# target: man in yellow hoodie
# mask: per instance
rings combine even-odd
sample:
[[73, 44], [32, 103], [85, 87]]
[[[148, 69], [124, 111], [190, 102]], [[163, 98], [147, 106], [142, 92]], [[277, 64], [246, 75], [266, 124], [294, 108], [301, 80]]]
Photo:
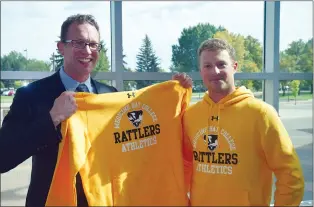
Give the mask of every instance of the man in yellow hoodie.
[[243, 87], [236, 87], [233, 79], [238, 67], [234, 48], [225, 41], [220, 39], [209, 39], [202, 43], [198, 52], [201, 78], [208, 90], [201, 101], [193, 105], [184, 114], [184, 129], [185, 133], [184, 146], [187, 188], [190, 193], [190, 202], [192, 206], [270, 206], [272, 194], [272, 172], [276, 177], [275, 206], [299, 206], [304, 194], [304, 178], [299, 160], [289, 136], [275, 109], [270, 105], [254, 97], [250, 90]]

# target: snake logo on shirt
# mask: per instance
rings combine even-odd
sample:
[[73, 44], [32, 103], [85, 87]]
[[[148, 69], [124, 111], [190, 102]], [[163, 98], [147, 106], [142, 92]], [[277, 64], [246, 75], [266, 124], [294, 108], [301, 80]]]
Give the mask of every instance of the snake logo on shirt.
[[[161, 128], [158, 122], [157, 115], [149, 105], [136, 101], [134, 101], [122, 107], [120, 111], [117, 114], [114, 120], [114, 128], [116, 129], [113, 134], [113, 141], [117, 146], [121, 146], [122, 152], [128, 152], [136, 150], [140, 150], [144, 148], [153, 146], [157, 144], [157, 137], [161, 132]], [[125, 124], [120, 128], [121, 121], [123, 121]]]
[[205, 136], [204, 134], [204, 141], [206, 145], [207, 143], [208, 148], [210, 151], [214, 151], [217, 148], [218, 144], [218, 136], [216, 135], [211, 135], [213, 134]]
[[[192, 141], [193, 151], [193, 155], [195, 164], [196, 172], [211, 174], [219, 174], [232, 175], [234, 166], [238, 165], [239, 161], [239, 157], [236, 148], [235, 142], [232, 136], [226, 130], [222, 128], [218, 131], [218, 128], [215, 126], [208, 126], [198, 130], [194, 136]], [[222, 145], [219, 146], [219, 143], [222, 144], [225, 142], [229, 143], [227, 148]], [[207, 147], [204, 150], [204, 144]]]
[[133, 126], [137, 128], [141, 124], [143, 117], [143, 111], [141, 110], [139, 110], [137, 111], [128, 112], [127, 114], [128, 118], [133, 125]]

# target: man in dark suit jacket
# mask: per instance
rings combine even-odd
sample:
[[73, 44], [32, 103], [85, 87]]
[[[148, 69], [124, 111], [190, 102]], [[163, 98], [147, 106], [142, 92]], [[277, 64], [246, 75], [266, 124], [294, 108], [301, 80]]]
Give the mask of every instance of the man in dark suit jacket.
[[[0, 132], [0, 172], [4, 173], [9, 171], [17, 166], [32, 156], [32, 168], [30, 185], [28, 191], [26, 201], [26, 206], [37, 207], [41, 207], [45, 206], [46, 201], [56, 164], [58, 152], [58, 147], [61, 140], [60, 123], [75, 113], [77, 106], [73, 96], [75, 91], [84, 91], [98, 94], [112, 92], [116, 92], [116, 88], [97, 82], [91, 78], [90, 74], [96, 65], [101, 48], [99, 30], [98, 24], [91, 15], [75, 15], [70, 17], [62, 23], [61, 32], [61, 39], [57, 45], [60, 52], [64, 58], [64, 66], [51, 76], [45, 78], [34, 82], [17, 90], [9, 112], [4, 119]], [[77, 182], [77, 198], [79, 207], [84, 207], [88, 206], [79, 174], [76, 176]], [[181, 85], [188, 87], [192, 84], [190, 78], [184, 74], [180, 74], [172, 78], [180, 81]]]
[[[90, 74], [96, 65], [101, 47], [100, 41], [99, 28], [97, 23], [91, 15], [75, 15], [70, 17], [62, 24], [61, 31], [61, 39], [57, 46], [60, 52], [64, 57], [64, 66], [54, 74], [50, 76], [32, 83], [25, 87], [19, 88], [16, 93], [8, 115], [4, 118], [2, 127], [0, 130], [0, 167], [1, 173], [9, 171], [27, 159], [32, 156], [32, 168], [30, 185], [27, 193], [26, 206], [45, 206], [46, 199], [48, 194], [56, 164], [58, 152], [58, 145], [62, 138], [60, 131], [60, 123], [74, 113], [77, 107], [73, 96], [75, 91], [81, 91], [97, 93], [117, 92], [115, 88], [98, 82], [90, 78]], [[79, 174], [77, 177], [77, 190], [78, 206], [88, 206], [82, 186]]]
[[[25, 87], [18, 89], [15, 96], [9, 112], [3, 121], [3, 125], [0, 131], [0, 156], [1, 162], [0, 167], [2, 173], [9, 171], [27, 159], [32, 155], [32, 165], [31, 180], [26, 201], [26, 206], [44, 206], [46, 201], [57, 159], [58, 149], [59, 143], [61, 139], [60, 129], [55, 127], [49, 112], [53, 106], [55, 99], [66, 90], [60, 78], [60, 70], [51, 76], [32, 83]], [[91, 83], [96, 93], [116, 92], [116, 88], [97, 82], [91, 78]], [[82, 204], [86, 203], [79, 175], [77, 181], [78, 202], [79, 206], [87, 206]]]

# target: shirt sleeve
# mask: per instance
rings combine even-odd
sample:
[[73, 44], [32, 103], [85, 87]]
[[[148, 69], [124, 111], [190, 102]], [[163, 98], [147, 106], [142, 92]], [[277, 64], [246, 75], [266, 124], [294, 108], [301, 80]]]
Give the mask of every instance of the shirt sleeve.
[[269, 167], [273, 171], [275, 175], [277, 180], [276, 185], [276, 189], [274, 199], [275, 201], [274, 206], [299, 206], [303, 198], [304, 192], [304, 178], [299, 158], [298, 157], [288, 133], [278, 115], [275, 109], [271, 106], [267, 105], [263, 118], [260, 122], [260, 127], [262, 140], [262, 146], [265, 157]]
[[188, 193], [190, 192], [192, 176], [193, 157], [193, 150], [191, 142], [188, 135], [187, 130], [184, 126], [186, 121], [184, 117], [183, 120], [183, 152], [184, 170], [184, 176], [185, 180], [186, 192]]

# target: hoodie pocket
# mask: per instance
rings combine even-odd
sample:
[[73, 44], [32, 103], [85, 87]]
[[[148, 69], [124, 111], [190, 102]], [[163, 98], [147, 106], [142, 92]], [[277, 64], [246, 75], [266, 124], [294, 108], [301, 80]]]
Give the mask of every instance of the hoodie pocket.
[[200, 197], [194, 194], [192, 200], [192, 205], [195, 206], [195, 205], [204, 206], [250, 206], [249, 198], [249, 194], [248, 191], [232, 189], [233, 190], [227, 189], [217, 189], [213, 188], [209, 190], [208, 190], [206, 194], [208, 195], [203, 195], [201, 199], [196, 197]]

